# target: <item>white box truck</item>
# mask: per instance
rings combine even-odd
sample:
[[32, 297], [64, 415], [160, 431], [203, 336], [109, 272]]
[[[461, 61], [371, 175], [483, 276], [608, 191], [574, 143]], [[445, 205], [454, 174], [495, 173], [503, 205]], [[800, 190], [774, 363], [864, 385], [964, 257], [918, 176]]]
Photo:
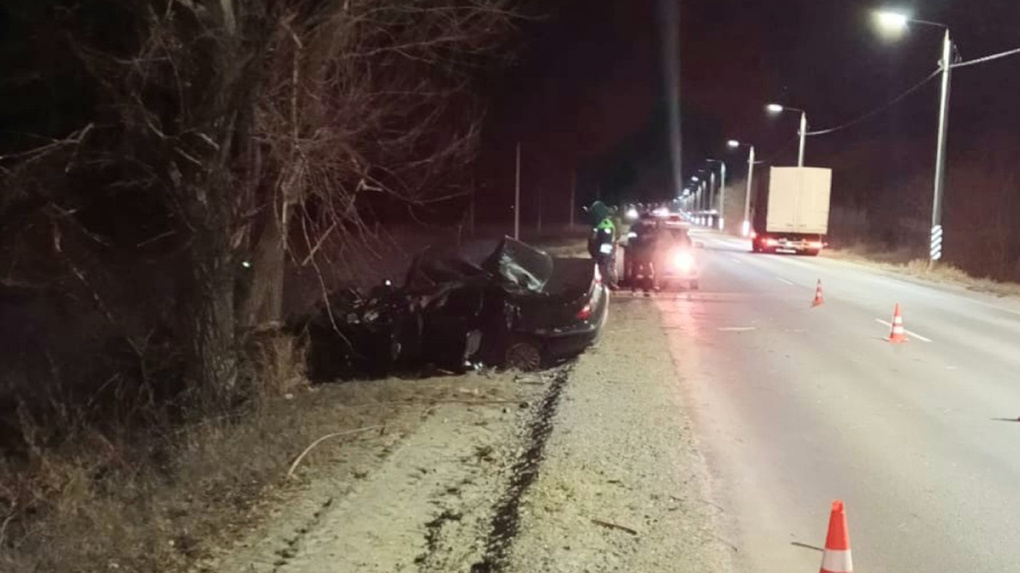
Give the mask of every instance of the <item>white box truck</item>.
[[824, 246], [828, 227], [832, 172], [828, 168], [773, 167], [770, 171], [770, 179], [766, 209], [756, 208], [752, 235], [752, 251], [757, 252], [775, 252], [779, 251], [818, 255]]

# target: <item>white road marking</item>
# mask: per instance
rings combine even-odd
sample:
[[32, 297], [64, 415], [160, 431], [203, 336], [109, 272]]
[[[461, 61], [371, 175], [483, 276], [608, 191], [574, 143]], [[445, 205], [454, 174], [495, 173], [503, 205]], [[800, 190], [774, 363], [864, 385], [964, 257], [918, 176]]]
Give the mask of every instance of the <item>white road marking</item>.
[[780, 277], [776, 277], [777, 280], [781, 282], [790, 286], [795, 286], [795, 283], [784, 278]]
[[743, 262], [737, 258], [735, 257], [731, 257], [731, 260], [735, 263], [739, 264], [743, 264]]
[[716, 330], [723, 332], [743, 332], [752, 331], [756, 329], [756, 327], [721, 327]]
[[[930, 342], [934, 342], [930, 339], [910, 330], [904, 329], [904, 332], [913, 337], [925, 342], [932, 343]], [[875, 321], [888, 327], [892, 329], [892, 325], [890, 322], [880, 319], [876, 318]]]

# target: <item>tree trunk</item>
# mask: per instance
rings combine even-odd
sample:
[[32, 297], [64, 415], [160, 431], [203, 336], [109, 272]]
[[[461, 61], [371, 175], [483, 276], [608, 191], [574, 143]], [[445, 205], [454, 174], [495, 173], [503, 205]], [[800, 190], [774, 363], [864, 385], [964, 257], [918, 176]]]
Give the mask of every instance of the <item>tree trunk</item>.
[[237, 392], [238, 360], [234, 311], [234, 281], [233, 262], [228, 242], [216, 232], [207, 232], [196, 236], [192, 246], [193, 292], [191, 296], [192, 306], [189, 318], [192, 356], [191, 375], [196, 386], [202, 389], [202, 397], [208, 404], [226, 405]]
[[261, 218], [259, 235], [253, 251], [250, 277], [246, 278], [245, 294], [240, 303], [241, 313], [239, 318], [241, 327], [246, 329], [279, 322], [283, 319], [283, 303], [286, 256], [285, 242], [281, 225], [281, 215], [274, 210], [267, 209]]

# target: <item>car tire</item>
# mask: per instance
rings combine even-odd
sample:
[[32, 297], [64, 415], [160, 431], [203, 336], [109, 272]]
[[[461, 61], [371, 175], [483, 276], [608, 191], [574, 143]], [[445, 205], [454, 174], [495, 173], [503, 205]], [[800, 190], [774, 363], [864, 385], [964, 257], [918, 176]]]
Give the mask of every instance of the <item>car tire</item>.
[[517, 339], [511, 341], [507, 346], [505, 353], [504, 364], [505, 368], [519, 370], [525, 372], [531, 372], [539, 370], [542, 364], [542, 354], [540, 348], [533, 341], [524, 339]]
[[690, 290], [694, 291], [699, 290], [700, 285], [699, 284], [699, 280], [695, 279], [694, 279], [690, 281]]
[[813, 249], [811, 250], [805, 251], [804, 255], [805, 254], [808, 256], [816, 257], [820, 255], [820, 250], [817, 250]]

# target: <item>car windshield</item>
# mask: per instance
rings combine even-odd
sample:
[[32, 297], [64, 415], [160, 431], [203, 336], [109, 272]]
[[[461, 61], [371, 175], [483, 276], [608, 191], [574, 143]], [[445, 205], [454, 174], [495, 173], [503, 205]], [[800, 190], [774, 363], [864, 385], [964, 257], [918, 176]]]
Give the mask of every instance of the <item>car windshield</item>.
[[547, 253], [510, 237], [505, 237], [497, 248], [482, 265], [484, 269], [503, 278], [512, 284], [534, 292], [541, 292], [544, 288], [552, 275], [554, 263], [551, 256]]

